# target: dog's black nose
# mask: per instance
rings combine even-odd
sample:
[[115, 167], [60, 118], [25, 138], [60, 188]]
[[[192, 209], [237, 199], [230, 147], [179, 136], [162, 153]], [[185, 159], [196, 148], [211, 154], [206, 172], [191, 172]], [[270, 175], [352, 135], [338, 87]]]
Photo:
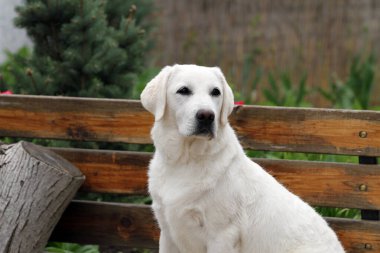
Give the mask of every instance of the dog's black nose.
[[213, 122], [215, 118], [215, 113], [209, 110], [200, 110], [196, 113], [196, 117], [199, 123], [209, 124]]

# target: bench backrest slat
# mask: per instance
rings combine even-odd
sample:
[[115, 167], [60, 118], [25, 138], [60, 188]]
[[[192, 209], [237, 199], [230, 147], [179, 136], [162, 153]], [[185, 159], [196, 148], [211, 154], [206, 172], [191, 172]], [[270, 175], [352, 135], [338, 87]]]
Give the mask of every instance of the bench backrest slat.
[[[236, 107], [230, 120], [245, 147], [257, 150], [290, 151], [373, 156], [380, 156], [380, 112], [368, 111], [353, 111], [322, 109], [308, 109], [252, 106]], [[0, 136], [9, 136], [66, 139], [71, 140], [141, 143], [151, 143], [149, 132], [153, 122], [153, 117], [143, 109], [139, 101], [121, 100], [31, 96], [22, 96], [15, 95], [0, 97]]]
[[[370, 209], [380, 209], [380, 166], [361, 165], [342, 163], [338, 163], [303, 161], [262, 159], [254, 159], [289, 189], [309, 203], [313, 205]], [[146, 169], [152, 156], [150, 153], [119, 151], [89, 150], [70, 149], [52, 149], [56, 152], [67, 159], [79, 168], [86, 176], [86, 180], [81, 191], [138, 194], [147, 194], [147, 174]]]
[[331, 109], [299, 108], [273, 107], [247, 106], [235, 108], [235, 112], [231, 118], [231, 123], [239, 135], [242, 143], [246, 148], [250, 148], [258, 150], [289, 151], [319, 153], [340, 154], [363, 156], [380, 156], [380, 112], [370, 111], [337, 110]]
[[[116, 245], [122, 246], [152, 248], [156, 248], [158, 245], [159, 232], [155, 224], [151, 210], [149, 206], [140, 206], [124, 204], [98, 203], [82, 201], [73, 201], [65, 212], [59, 223], [56, 227], [51, 239], [61, 241], [70, 241], [89, 244]], [[367, 221], [327, 218], [327, 220], [337, 233], [347, 252], [364, 252], [365, 244], [369, 244], [376, 253], [380, 246], [380, 223]]]
[[19, 137], [45, 138], [71, 140], [140, 143], [151, 143], [150, 133], [153, 117], [143, 109], [139, 101], [108, 99], [74, 98], [60, 97], [34, 96], [26, 96], [12, 95], [12, 96], [0, 96], [0, 136]]

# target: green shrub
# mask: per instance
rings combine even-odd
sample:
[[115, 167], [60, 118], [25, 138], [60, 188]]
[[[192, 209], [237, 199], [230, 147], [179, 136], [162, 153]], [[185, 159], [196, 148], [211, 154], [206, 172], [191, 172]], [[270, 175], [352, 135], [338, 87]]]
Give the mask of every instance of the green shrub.
[[99, 248], [98, 246], [90, 245], [82, 245], [70, 243], [63, 243], [51, 242], [53, 243], [49, 243], [45, 249], [46, 252], [57, 253], [100, 253]]
[[367, 58], [363, 59], [359, 56], [355, 56], [351, 64], [349, 74], [345, 81], [343, 81], [338, 78], [334, 78], [330, 80], [328, 89], [319, 89], [319, 91], [325, 98], [331, 102], [332, 106], [336, 108], [355, 109], [363, 109], [365, 110], [370, 108], [371, 96], [374, 85], [376, 60], [374, 54], [370, 54]]
[[342, 218], [359, 219], [361, 218], [361, 214], [360, 210], [356, 209], [342, 208], [320, 207], [316, 207], [315, 210], [320, 214], [325, 217], [337, 217]]
[[278, 81], [273, 74], [269, 72], [268, 78], [269, 88], [265, 88], [263, 92], [266, 100], [269, 105], [279, 106], [302, 107], [307, 107], [311, 105], [306, 102], [306, 96], [309, 91], [306, 86], [307, 75], [305, 73], [301, 78], [297, 84], [292, 81], [290, 77], [289, 73], [282, 73], [279, 77]]
[[102, 0], [87, 1], [81, 0], [27, 0], [25, 5], [16, 8], [19, 15], [15, 20], [16, 26], [26, 29], [29, 36], [35, 44], [31, 54], [20, 52], [15, 55], [8, 53], [7, 67], [0, 69], [8, 87], [15, 93], [43, 95], [64, 95], [73, 96], [123, 98], [131, 96], [132, 88], [138, 74], [144, 66], [145, 54], [150, 45], [146, 30], [150, 28], [144, 17], [152, 11], [152, 0], [141, 1], [133, 0], [114, 0], [110, 1]]

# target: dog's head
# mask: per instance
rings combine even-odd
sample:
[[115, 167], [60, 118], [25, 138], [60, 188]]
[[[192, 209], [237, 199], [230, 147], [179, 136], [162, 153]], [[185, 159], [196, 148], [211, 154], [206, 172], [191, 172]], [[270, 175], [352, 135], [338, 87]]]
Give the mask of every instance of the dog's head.
[[210, 139], [215, 137], [219, 127], [227, 124], [229, 116], [233, 109], [233, 94], [231, 89], [228, 85], [222, 72], [216, 67], [211, 68], [207, 67], [192, 65], [175, 65], [163, 68], [160, 73], [147, 84], [141, 95], [141, 99], [143, 106], [155, 116], [155, 121], [170, 120], [175, 123], [179, 133], [184, 136], [206, 137]]

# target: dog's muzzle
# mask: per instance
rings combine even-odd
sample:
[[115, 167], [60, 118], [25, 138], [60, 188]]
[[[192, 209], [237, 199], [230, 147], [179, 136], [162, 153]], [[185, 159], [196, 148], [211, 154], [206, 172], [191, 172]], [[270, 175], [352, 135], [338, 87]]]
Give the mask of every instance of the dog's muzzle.
[[209, 110], [199, 110], [196, 114], [197, 127], [196, 128], [195, 135], [200, 135], [209, 136], [211, 139], [214, 135], [214, 124], [215, 116], [214, 112], [213, 112]]

